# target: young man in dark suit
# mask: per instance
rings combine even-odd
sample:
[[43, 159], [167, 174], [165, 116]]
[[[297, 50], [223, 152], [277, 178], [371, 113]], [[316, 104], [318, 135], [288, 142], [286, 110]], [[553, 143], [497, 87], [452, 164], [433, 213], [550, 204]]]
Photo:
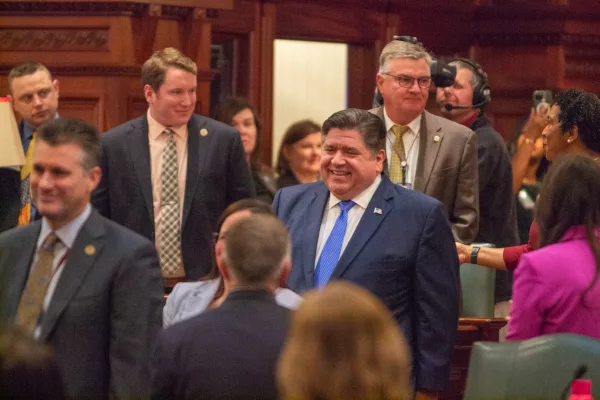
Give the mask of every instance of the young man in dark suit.
[[276, 195], [273, 206], [279, 218], [287, 224], [292, 240], [293, 267], [288, 280], [288, 287], [298, 293], [321, 286], [334, 279], [348, 280], [368, 289], [378, 296], [394, 315], [412, 349], [417, 399], [434, 398], [445, 386], [448, 379], [458, 320], [458, 260], [452, 234], [445, 207], [438, 201], [430, 197], [394, 184], [382, 173], [385, 156], [386, 131], [382, 120], [368, 111], [349, 109], [334, 114], [324, 122], [322, 132], [324, 136], [321, 163], [322, 181], [282, 189]]
[[103, 215], [155, 242], [160, 258], [162, 273], [168, 285], [170, 278], [198, 279], [210, 271], [212, 256], [212, 236], [218, 217], [229, 204], [241, 199], [255, 196], [255, 191], [239, 133], [227, 125], [193, 113], [196, 106], [197, 68], [193, 61], [173, 47], [156, 52], [142, 66], [142, 77], [145, 98], [149, 105], [148, 112], [101, 135], [102, 149], [101, 158], [102, 180], [93, 194], [92, 203]]
[[276, 303], [274, 292], [286, 280], [290, 267], [290, 243], [286, 228], [278, 219], [270, 215], [253, 214], [233, 223], [216, 246], [218, 268], [231, 289], [223, 304], [190, 319], [177, 323], [161, 333], [151, 363], [152, 399], [241, 399], [277, 399], [275, 379], [275, 367], [279, 353], [286, 336], [290, 311]]
[[101, 399], [114, 398], [119, 399], [146, 398], [148, 394], [147, 352], [162, 324], [163, 289], [157, 255], [152, 243], [141, 236], [99, 215], [89, 203], [91, 193], [100, 180], [101, 171], [98, 166], [100, 146], [97, 130], [81, 121], [72, 119], [60, 119], [49, 122], [38, 130], [31, 177], [32, 197], [43, 218], [28, 225], [10, 230], [0, 235], [0, 324], [19, 324], [41, 342], [49, 344], [53, 349], [69, 398]]

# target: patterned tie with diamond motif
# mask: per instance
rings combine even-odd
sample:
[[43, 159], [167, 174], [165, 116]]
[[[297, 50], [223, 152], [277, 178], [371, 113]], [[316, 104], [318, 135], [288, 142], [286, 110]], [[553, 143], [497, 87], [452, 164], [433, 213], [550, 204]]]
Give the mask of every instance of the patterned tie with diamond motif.
[[31, 212], [32, 208], [30, 192], [30, 176], [33, 166], [33, 155], [36, 139], [36, 132], [34, 132], [27, 151], [24, 164], [21, 168], [21, 182], [20, 191], [21, 195], [20, 199], [21, 207], [18, 219], [18, 226], [27, 225], [31, 219]]
[[314, 274], [314, 286], [319, 288], [325, 285], [330, 278], [339, 260], [343, 243], [347, 228], [348, 216], [348, 211], [356, 204], [351, 200], [342, 201], [338, 204], [341, 210], [341, 212], [337, 219], [333, 228], [321, 252]]
[[401, 165], [402, 161], [406, 161], [406, 157], [404, 145], [402, 136], [409, 130], [408, 126], [395, 125], [391, 128], [395, 136], [394, 147], [391, 153], [391, 159], [390, 172], [389, 176], [391, 181], [394, 183], [403, 183], [403, 173]]
[[162, 273], [164, 277], [174, 276], [182, 266], [181, 245], [180, 210], [178, 183], [178, 171], [176, 147], [174, 138], [174, 134], [169, 128], [162, 132], [168, 136], [167, 143], [163, 153], [163, 160], [161, 180], [161, 189], [160, 210], [161, 214], [160, 225], [160, 247], [159, 251]]
[[19, 302], [17, 311], [16, 324], [23, 327], [32, 333], [37, 325], [39, 317], [43, 309], [44, 300], [48, 286], [52, 278], [52, 266], [54, 258], [54, 253], [56, 245], [60, 240], [53, 231], [47, 237], [37, 251], [36, 258], [36, 262], [31, 267], [26, 285]]

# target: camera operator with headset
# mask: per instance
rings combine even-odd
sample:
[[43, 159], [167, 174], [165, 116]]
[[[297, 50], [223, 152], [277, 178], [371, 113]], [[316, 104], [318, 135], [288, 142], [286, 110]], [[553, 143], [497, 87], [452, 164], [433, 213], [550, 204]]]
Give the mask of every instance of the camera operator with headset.
[[[519, 243], [516, 215], [516, 210], [512, 187], [513, 181], [511, 160], [502, 137], [492, 126], [484, 111], [485, 106], [491, 101], [491, 91], [486, 74], [478, 63], [469, 59], [458, 58], [449, 62], [449, 66], [455, 66], [457, 71], [454, 83], [450, 86], [437, 89], [436, 100], [442, 115], [448, 119], [467, 126], [476, 133], [479, 172], [479, 231], [474, 242], [492, 243], [497, 247], [508, 247]], [[512, 275], [506, 271], [498, 271], [496, 275], [495, 290], [495, 316], [503, 317], [508, 315], [512, 288]]]

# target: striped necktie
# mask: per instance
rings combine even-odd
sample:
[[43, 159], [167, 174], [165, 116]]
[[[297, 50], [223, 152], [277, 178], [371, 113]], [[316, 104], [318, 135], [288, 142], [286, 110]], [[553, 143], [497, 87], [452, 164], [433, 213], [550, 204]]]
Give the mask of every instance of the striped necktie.
[[21, 206], [20, 213], [18, 219], [18, 226], [26, 225], [30, 223], [32, 210], [30, 186], [30, 177], [33, 167], [33, 155], [37, 133], [34, 132], [27, 151], [24, 164], [21, 168], [20, 202]]

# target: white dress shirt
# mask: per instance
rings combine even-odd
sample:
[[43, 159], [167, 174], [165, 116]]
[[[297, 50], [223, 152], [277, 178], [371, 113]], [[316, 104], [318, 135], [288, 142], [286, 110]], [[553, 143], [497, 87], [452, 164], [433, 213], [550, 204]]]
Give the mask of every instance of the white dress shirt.
[[[71, 248], [83, 225], [87, 220], [91, 213], [91, 207], [89, 203], [82, 213], [67, 224], [54, 232], [60, 241], [55, 244], [54, 255], [52, 266], [52, 277], [47, 288], [43, 305], [43, 313], [47, 310], [61, 275], [65, 267], [67, 260], [63, 258]], [[52, 230], [45, 217], [43, 218], [40, 233], [37, 241], [36, 252], [31, 266], [36, 264], [38, 257], [37, 252]], [[38, 325], [33, 334], [37, 338], [40, 333], [40, 327]]]
[[[406, 182], [412, 185], [414, 183], [419, 152], [420, 134], [422, 114], [418, 114], [420, 115], [408, 124], [409, 129], [402, 137], [406, 155], [407, 171]], [[385, 107], [383, 107], [385, 125], [387, 133], [386, 140], [386, 152], [388, 168], [391, 166], [391, 160], [393, 148], [393, 144], [395, 141], [395, 136], [392, 130], [392, 128], [395, 124], [386, 113]]]
[[[357, 227], [375, 192], [381, 183], [381, 175], [377, 175], [373, 183], [367, 189], [351, 200], [356, 203], [348, 212], [347, 228], [344, 237], [340, 254], [340, 258]], [[329, 200], [324, 212], [320, 228], [315, 261], [315, 268], [327, 239], [334, 227], [335, 223], [341, 212], [341, 208], [337, 205], [342, 201], [330, 193]]]

